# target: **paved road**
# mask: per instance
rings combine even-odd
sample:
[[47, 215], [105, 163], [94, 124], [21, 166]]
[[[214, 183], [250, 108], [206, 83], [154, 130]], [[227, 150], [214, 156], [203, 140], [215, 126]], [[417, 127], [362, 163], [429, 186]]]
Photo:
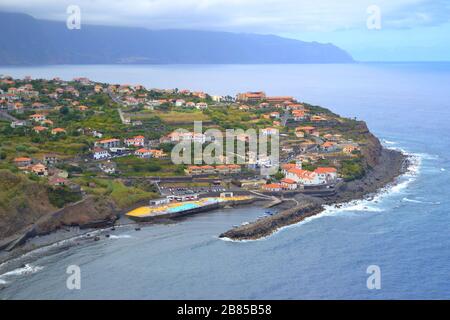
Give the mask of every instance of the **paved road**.
[[8, 113], [4, 111], [0, 111], [0, 118], [10, 121], [11, 122], [19, 120], [17, 119], [16, 118], [12, 116]]

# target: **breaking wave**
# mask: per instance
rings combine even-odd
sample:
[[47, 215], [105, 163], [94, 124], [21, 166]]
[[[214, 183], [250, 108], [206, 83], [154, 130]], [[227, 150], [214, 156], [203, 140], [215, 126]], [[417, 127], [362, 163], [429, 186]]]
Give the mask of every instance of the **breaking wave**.
[[34, 266], [30, 264], [27, 264], [22, 267], [13, 270], [0, 275], [0, 284], [6, 284], [9, 282], [5, 281], [9, 278], [13, 277], [26, 275], [33, 274], [42, 270], [44, 268], [40, 266]]
[[391, 141], [384, 139], [383, 138], [382, 142], [387, 145], [396, 145], [397, 143], [398, 142]]
[[425, 201], [414, 199], [410, 199], [406, 197], [405, 196], [402, 200], [402, 201], [407, 202], [420, 204], [437, 205], [442, 204], [439, 202], [433, 202]]
[[109, 238], [112, 239], [125, 239], [132, 238], [132, 236], [130, 235], [125, 234], [123, 235], [110, 235]]

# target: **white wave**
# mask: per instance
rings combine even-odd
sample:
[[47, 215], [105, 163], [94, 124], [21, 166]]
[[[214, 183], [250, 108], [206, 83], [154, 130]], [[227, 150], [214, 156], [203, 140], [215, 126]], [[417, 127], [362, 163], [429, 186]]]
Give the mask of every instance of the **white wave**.
[[110, 235], [109, 238], [112, 239], [123, 239], [132, 238], [132, 236], [130, 235], [124, 234], [126, 235]]
[[44, 268], [40, 266], [34, 266], [30, 264], [26, 264], [25, 266], [16, 269], [5, 273], [1, 275], [0, 276], [0, 280], [1, 280], [5, 283], [6, 283], [5, 278], [8, 278], [14, 276], [21, 276], [31, 274], [33, 274], [42, 270]]
[[388, 145], [393, 145], [397, 144], [397, 142], [391, 141], [384, 139], [383, 138], [382, 142]]
[[410, 199], [406, 197], [402, 199], [402, 201], [414, 203], [418, 203], [422, 204], [426, 202], [424, 202], [419, 200], [411, 199]]
[[417, 154], [420, 156], [424, 159], [429, 160], [439, 160], [440, 158], [440, 156], [438, 155], [423, 153]]
[[420, 204], [439, 205], [442, 203], [438, 202], [423, 201], [415, 199], [410, 199], [406, 197], [402, 199], [402, 201], [407, 202], [415, 203]]
[[444, 168], [439, 169], [443, 172], [445, 172], [447, 170]]

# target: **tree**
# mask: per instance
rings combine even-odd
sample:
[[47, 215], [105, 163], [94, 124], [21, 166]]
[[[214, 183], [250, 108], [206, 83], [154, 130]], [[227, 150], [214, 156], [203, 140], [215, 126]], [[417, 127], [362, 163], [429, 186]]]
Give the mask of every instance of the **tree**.
[[60, 113], [63, 115], [68, 115], [70, 111], [68, 107], [66, 106], [65, 106], [60, 109]]

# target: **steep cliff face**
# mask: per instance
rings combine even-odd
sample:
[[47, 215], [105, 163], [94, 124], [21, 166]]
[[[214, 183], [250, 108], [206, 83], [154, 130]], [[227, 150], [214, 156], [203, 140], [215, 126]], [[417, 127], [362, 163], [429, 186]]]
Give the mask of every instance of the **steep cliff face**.
[[33, 229], [33, 234], [37, 235], [46, 234], [56, 230], [64, 226], [77, 226], [84, 227], [99, 226], [111, 223], [117, 219], [117, 207], [114, 202], [110, 199], [102, 197], [90, 197], [61, 209], [56, 208], [50, 203], [48, 193], [48, 186], [43, 183], [29, 180], [26, 176], [13, 173], [7, 170], [0, 170], [0, 244], [11, 241], [27, 231]]
[[378, 138], [371, 133], [368, 128], [365, 122], [361, 121], [359, 125], [357, 126], [357, 130], [360, 135], [364, 137], [365, 142], [361, 149], [361, 151], [365, 159], [366, 169], [370, 168], [374, 168], [375, 166], [379, 164], [382, 151], [382, 146]]
[[47, 192], [47, 188], [44, 184], [30, 180], [26, 177], [21, 175], [16, 175], [9, 171], [5, 170], [0, 170], [0, 240], [8, 237], [20, 231], [25, 229], [49, 212], [54, 212], [57, 208], [50, 203]]
[[62, 209], [47, 215], [38, 220], [35, 225], [36, 234], [46, 234], [65, 226], [78, 226], [82, 228], [87, 227], [98, 227], [111, 224], [117, 219], [117, 207], [113, 201], [104, 197], [95, 197], [91, 196], [81, 201], [70, 205], [69, 205]]

